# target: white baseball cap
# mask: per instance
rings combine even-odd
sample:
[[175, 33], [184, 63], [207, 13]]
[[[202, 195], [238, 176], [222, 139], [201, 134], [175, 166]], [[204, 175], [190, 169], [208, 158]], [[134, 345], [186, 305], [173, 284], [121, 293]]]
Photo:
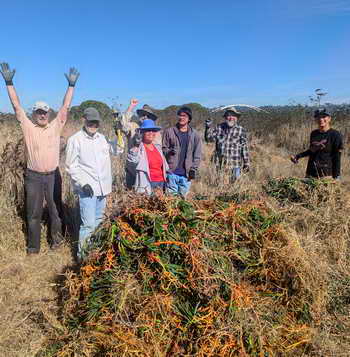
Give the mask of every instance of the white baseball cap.
[[38, 110], [42, 110], [48, 112], [49, 112], [50, 108], [48, 104], [42, 101], [39, 101], [35, 102], [35, 103], [33, 107], [33, 112], [37, 111]]

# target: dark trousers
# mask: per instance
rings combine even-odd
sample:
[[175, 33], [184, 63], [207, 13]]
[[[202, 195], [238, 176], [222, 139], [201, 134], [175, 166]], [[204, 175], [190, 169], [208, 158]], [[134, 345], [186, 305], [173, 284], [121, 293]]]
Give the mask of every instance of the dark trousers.
[[[65, 235], [66, 233], [67, 228], [65, 224], [64, 209], [62, 199], [62, 177], [58, 166], [55, 172], [55, 179], [53, 195], [56, 206], [60, 220], [61, 220], [62, 228], [62, 234]], [[50, 231], [51, 233], [51, 229], [50, 227]]]
[[130, 168], [125, 168], [125, 175], [126, 185], [127, 189], [131, 190], [134, 187], [136, 178], [136, 172], [131, 171]]
[[51, 231], [52, 245], [60, 244], [61, 238], [61, 223], [53, 196], [55, 181], [55, 173], [47, 174], [43, 174], [27, 169], [24, 180], [26, 196], [26, 214], [28, 231], [27, 246], [27, 251], [30, 253], [36, 253], [40, 251], [41, 222], [43, 210], [44, 197], [47, 204], [49, 215]]

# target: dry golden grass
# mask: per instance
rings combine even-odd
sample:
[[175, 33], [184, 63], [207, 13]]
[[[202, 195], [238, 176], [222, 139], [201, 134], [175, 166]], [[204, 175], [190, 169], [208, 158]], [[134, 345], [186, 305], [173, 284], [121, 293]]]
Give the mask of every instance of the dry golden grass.
[[[314, 279], [308, 278], [316, 283], [308, 287], [315, 301], [313, 315], [319, 324], [321, 333], [313, 336], [313, 350], [304, 355], [317, 356], [348, 356], [350, 352], [350, 340], [348, 332], [350, 327], [349, 314], [349, 305], [343, 303], [350, 300], [350, 287], [349, 250], [349, 221], [350, 217], [349, 162], [346, 150], [343, 157], [343, 171], [342, 182], [331, 186], [334, 191], [329, 200], [315, 210], [311, 210], [298, 203], [285, 205], [265, 194], [262, 187], [270, 177], [303, 177], [306, 164], [306, 160], [297, 165], [290, 164], [289, 158], [291, 154], [306, 147], [309, 133], [311, 129], [310, 124], [300, 128], [286, 125], [268, 138], [252, 138], [251, 144], [252, 160], [252, 170], [233, 185], [215, 173], [215, 169], [210, 162], [212, 146], [205, 146], [205, 155], [201, 170], [201, 180], [196, 181], [192, 187], [192, 196], [201, 195], [213, 197], [219, 192], [226, 195], [243, 194], [258, 195], [266, 200], [267, 205], [279, 210], [286, 218], [290, 230], [289, 247], [283, 253], [285, 259], [297, 268], [302, 276], [308, 272], [308, 267], [320, 275]], [[42, 347], [51, 328], [60, 328], [60, 304], [59, 287], [64, 279], [64, 272], [74, 267], [73, 251], [70, 237], [62, 248], [54, 252], [50, 251], [46, 242], [46, 230], [42, 231], [42, 249], [40, 255], [28, 258], [25, 254], [25, 236], [23, 232], [23, 222], [18, 216], [13, 202], [7, 195], [8, 182], [2, 181], [0, 185], [0, 282], [1, 286], [0, 303], [0, 356], [34, 356]], [[71, 191], [69, 180], [62, 167], [64, 194], [72, 230], [76, 230], [78, 226], [75, 201]], [[16, 142], [20, 137], [20, 131], [17, 123], [0, 124], [0, 153], [7, 142]], [[116, 178], [117, 192], [113, 195], [119, 200], [123, 200], [123, 195], [118, 188], [122, 182], [123, 169], [119, 159], [113, 159], [113, 165]], [[63, 135], [67, 137], [76, 131], [81, 123], [68, 123]], [[325, 277], [325, 285], [319, 284], [319, 276]], [[310, 204], [316, 204], [317, 197], [310, 197]], [[111, 128], [106, 128], [105, 132], [111, 134]], [[325, 305], [330, 306], [326, 314]]]

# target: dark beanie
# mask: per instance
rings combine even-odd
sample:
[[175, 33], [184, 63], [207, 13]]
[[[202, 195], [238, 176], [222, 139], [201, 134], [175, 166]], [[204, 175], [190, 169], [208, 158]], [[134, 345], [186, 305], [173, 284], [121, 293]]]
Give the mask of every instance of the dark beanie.
[[177, 115], [180, 115], [182, 113], [186, 113], [189, 117], [189, 121], [193, 120], [192, 119], [192, 111], [190, 107], [185, 106], [181, 107], [177, 112]]

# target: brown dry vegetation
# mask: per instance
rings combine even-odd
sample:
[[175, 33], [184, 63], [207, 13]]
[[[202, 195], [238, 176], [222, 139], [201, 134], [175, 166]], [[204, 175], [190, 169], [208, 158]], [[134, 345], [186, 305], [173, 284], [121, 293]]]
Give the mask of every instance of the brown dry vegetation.
[[[307, 331], [301, 325], [299, 331], [285, 330], [286, 340], [297, 341], [295, 346], [291, 343], [287, 345], [285, 350], [273, 350], [268, 356], [294, 355], [299, 356], [348, 356], [350, 352], [350, 340], [348, 332], [350, 328], [350, 271], [349, 224], [350, 216], [349, 161], [347, 151], [343, 155], [342, 182], [323, 185], [310, 193], [301, 183], [296, 184], [296, 191], [290, 190], [287, 182], [286, 194], [292, 193], [288, 200], [283, 195], [267, 196], [265, 187], [269, 179], [279, 177], [303, 177], [306, 161], [296, 166], [290, 163], [289, 155], [306, 147], [312, 124], [295, 124], [291, 121], [275, 128], [268, 133], [259, 133], [251, 136], [252, 170], [233, 186], [228, 184], [226, 179], [217, 175], [210, 163], [211, 146], [205, 145], [205, 157], [201, 172], [201, 178], [192, 187], [192, 198], [213, 198], [219, 194], [229, 197], [234, 195], [258, 200], [283, 216], [283, 224], [286, 243], [281, 251], [273, 253], [273, 246], [269, 252], [293, 270], [303, 288], [303, 293], [312, 298], [311, 311], [304, 311]], [[14, 162], [2, 159], [0, 175], [1, 184], [0, 213], [0, 282], [1, 286], [0, 303], [0, 356], [34, 356], [45, 349], [50, 338], [60, 333], [64, 334], [65, 328], [62, 318], [62, 300], [67, 299], [62, 293], [67, 276], [72, 276], [77, 268], [74, 263], [74, 236], [78, 226], [76, 202], [70, 188], [70, 184], [62, 166], [65, 207], [70, 232], [64, 246], [57, 251], [50, 251], [46, 242], [46, 230], [42, 234], [42, 250], [40, 255], [28, 258], [25, 254], [25, 241], [24, 228], [16, 198], [21, 198], [22, 192], [17, 189], [15, 172], [20, 172], [20, 168], [5, 169]], [[123, 177], [122, 163], [117, 157], [113, 162], [116, 179], [116, 188], [109, 207], [110, 212], [130, 199], [120, 190]], [[8, 142], [17, 143], [21, 136], [17, 122], [1, 123], [0, 154]], [[138, 354], [130, 352], [127, 347], [122, 348], [124, 355], [150, 355], [166, 356], [177, 355], [171, 352], [167, 354], [160, 344], [152, 349], [148, 349], [147, 345], [138, 346]], [[88, 350], [94, 351], [87, 340], [75, 346], [74, 354], [61, 354], [69, 356], [99, 356]], [[263, 342], [266, 336], [261, 335], [265, 323], [257, 318], [255, 322], [252, 313], [245, 309], [243, 313], [249, 315], [252, 328]], [[255, 293], [237, 291], [237, 301], [243, 304], [254, 304]], [[79, 123], [69, 122], [63, 136], [69, 136], [78, 129]], [[334, 125], [347, 135], [347, 127], [341, 122]], [[241, 345], [240, 355], [250, 355], [248, 347]], [[111, 127], [106, 127], [105, 132], [112, 134]], [[220, 355], [237, 355], [229, 351]], [[278, 272], [278, 264], [270, 270]], [[210, 355], [207, 349], [201, 355]], [[263, 307], [267, 313], [269, 305]], [[294, 338], [299, 332], [301, 338]], [[15, 160], [20, 162], [18, 155]]]

